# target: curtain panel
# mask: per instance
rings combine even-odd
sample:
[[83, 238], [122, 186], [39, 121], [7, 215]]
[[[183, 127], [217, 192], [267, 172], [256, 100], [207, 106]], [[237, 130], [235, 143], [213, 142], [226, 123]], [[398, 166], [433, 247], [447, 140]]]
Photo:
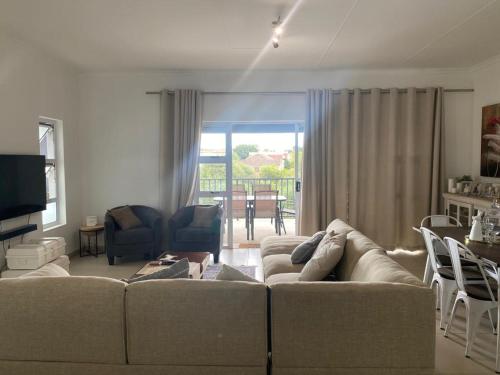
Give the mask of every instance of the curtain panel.
[[443, 184], [443, 92], [441, 88], [429, 88], [422, 92], [413, 87], [403, 91], [397, 89], [383, 90], [377, 89], [334, 92], [330, 90], [309, 90], [307, 96], [303, 170], [303, 193], [301, 206], [300, 233], [309, 234], [325, 228], [332, 219], [341, 218], [385, 248], [403, 247], [410, 248], [420, 245], [420, 239], [410, 227], [419, 223], [425, 215], [440, 213], [440, 195]]
[[171, 92], [164, 89], [161, 93], [160, 118], [160, 161], [159, 165], [160, 195], [160, 207], [163, 213], [165, 229], [169, 218], [180, 208], [191, 203], [195, 192], [202, 124], [202, 92], [197, 90], [177, 90]]

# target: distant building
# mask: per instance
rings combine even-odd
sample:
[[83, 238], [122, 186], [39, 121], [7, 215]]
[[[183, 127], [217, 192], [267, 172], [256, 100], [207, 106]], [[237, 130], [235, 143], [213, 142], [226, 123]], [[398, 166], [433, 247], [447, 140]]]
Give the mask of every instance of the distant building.
[[241, 160], [241, 163], [253, 168], [257, 172], [259, 172], [259, 169], [264, 166], [273, 165], [279, 168], [280, 170], [284, 168], [285, 162], [288, 158], [288, 153], [276, 152], [250, 152], [249, 156], [245, 159]]

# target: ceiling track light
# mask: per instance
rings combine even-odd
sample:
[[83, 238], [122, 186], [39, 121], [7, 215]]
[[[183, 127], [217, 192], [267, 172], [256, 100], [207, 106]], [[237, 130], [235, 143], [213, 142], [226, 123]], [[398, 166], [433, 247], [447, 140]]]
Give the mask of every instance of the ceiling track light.
[[278, 48], [279, 46], [280, 38], [283, 32], [282, 23], [282, 22], [279, 15], [276, 20], [272, 22], [273, 34], [271, 41], [272, 39], [272, 44], [274, 48]]

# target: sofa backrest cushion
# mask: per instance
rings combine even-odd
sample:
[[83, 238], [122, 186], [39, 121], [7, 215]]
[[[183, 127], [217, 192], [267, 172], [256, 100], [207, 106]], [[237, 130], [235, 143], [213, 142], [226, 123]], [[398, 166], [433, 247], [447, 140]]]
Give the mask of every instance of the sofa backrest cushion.
[[327, 233], [334, 232], [339, 234], [344, 233], [348, 233], [354, 231], [355, 229], [340, 219], [334, 219], [328, 226], [326, 230]]
[[370, 282], [382, 282], [401, 283], [424, 287], [423, 281], [421, 281], [398, 263], [390, 258], [383, 250], [371, 250], [360, 257], [351, 275], [351, 281]]
[[435, 298], [431, 289], [399, 284], [343, 282], [297, 282], [271, 285], [271, 319], [273, 368], [280, 374], [397, 374], [406, 373], [419, 374], [431, 372], [424, 369], [434, 369], [435, 341]]
[[21, 278], [36, 277], [67, 277], [71, 275], [62, 267], [54, 263], [48, 263], [38, 269], [29, 272], [18, 277]]
[[2, 324], [0, 346], [0, 360], [27, 361], [42, 361], [111, 364], [126, 364], [124, 305], [125, 283], [113, 279], [89, 277], [28, 277], [30, 278], [0, 279], [0, 320]]
[[265, 368], [267, 361], [267, 293], [265, 284], [231, 281], [201, 280], [154, 280], [131, 284], [127, 287], [126, 304], [128, 359], [130, 364], [210, 366], [253, 366]]
[[338, 279], [342, 281], [347, 281], [351, 280], [351, 274], [359, 259], [367, 252], [374, 249], [382, 250], [382, 248], [359, 231], [354, 230], [347, 233], [347, 239], [344, 251], [344, 254], [335, 271]]

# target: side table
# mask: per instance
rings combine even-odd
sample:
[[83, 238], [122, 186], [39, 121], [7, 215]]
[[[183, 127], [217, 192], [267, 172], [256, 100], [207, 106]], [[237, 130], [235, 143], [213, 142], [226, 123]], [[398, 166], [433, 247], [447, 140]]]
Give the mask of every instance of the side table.
[[[103, 254], [105, 251], [99, 252], [98, 243], [98, 236], [100, 232], [104, 231], [104, 225], [99, 224], [94, 226], [81, 226], [79, 230], [80, 257], [91, 255], [98, 257], [99, 254]], [[87, 247], [82, 246], [82, 235], [87, 236]], [[91, 237], [95, 235], [94, 252], [92, 252], [91, 243]]]

